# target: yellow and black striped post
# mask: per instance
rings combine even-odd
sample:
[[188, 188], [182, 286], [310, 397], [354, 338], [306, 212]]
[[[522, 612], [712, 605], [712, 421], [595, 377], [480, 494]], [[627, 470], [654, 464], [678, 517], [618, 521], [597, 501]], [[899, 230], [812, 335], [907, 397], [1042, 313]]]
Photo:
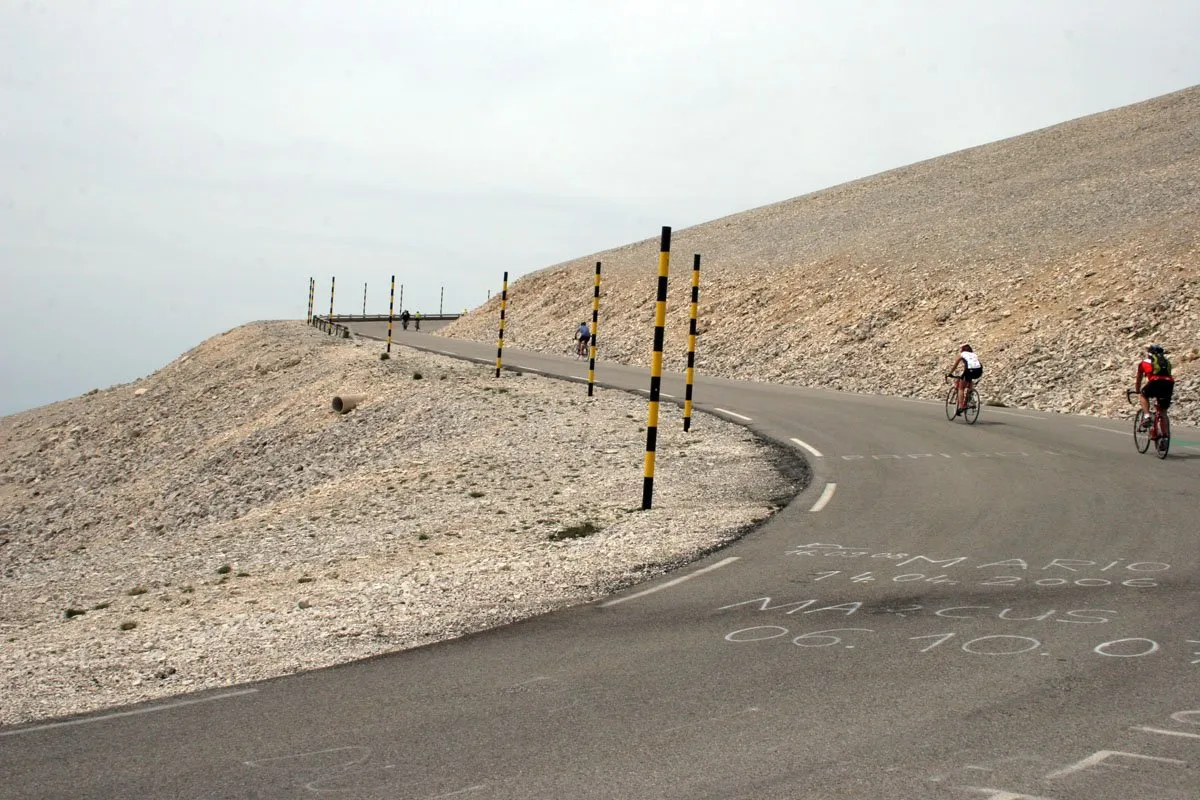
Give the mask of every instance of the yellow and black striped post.
[[332, 276], [331, 279], [331, 293], [330, 297], [329, 322], [329, 334], [333, 335], [333, 322], [332, 318], [334, 313], [334, 297], [336, 276]]
[[671, 228], [667, 226], [662, 226], [657, 285], [657, 297], [655, 311], [655, 326], [651, 367], [651, 378], [647, 430], [647, 441], [645, 454], [642, 509], [649, 510], [652, 504], [657, 432], [665, 325]]
[[691, 426], [694, 366], [697, 332], [697, 320], [700, 266], [701, 258], [700, 254], [694, 254], [691, 288], [691, 295], [685, 393], [684, 412], [684, 432], [689, 431]]
[[395, 289], [395, 276], [391, 275], [391, 285], [389, 297], [388, 329], [387, 340], [387, 353], [390, 354], [392, 342], [393, 321]]
[[311, 326], [313, 322], [314, 299], [315, 285], [315, 279], [310, 276], [306, 322]]
[[366, 316], [367, 294], [367, 282], [364, 282], [363, 305], [363, 310], [362, 312], [364, 317]]
[[592, 316], [590, 342], [588, 382], [588, 397], [593, 396], [594, 390], [597, 333], [598, 327], [598, 314], [600, 294], [601, 272], [601, 262], [597, 261], [595, 266], [594, 289], [593, 293]]
[[502, 357], [502, 352], [504, 333], [506, 310], [508, 273], [506, 270], [503, 274], [503, 285], [500, 306], [500, 316], [498, 340], [495, 377], [499, 378], [501, 373]]

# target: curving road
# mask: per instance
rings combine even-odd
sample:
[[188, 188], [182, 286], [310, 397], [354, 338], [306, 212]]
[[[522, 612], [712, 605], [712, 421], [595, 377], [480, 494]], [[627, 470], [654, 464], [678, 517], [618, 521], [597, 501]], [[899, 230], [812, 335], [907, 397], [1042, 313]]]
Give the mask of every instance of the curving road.
[[[1181, 429], [1167, 461], [1135, 453], [1126, 423], [987, 407], [976, 426], [947, 422], [938, 403], [699, 378], [696, 407], [735, 420], [802, 453], [812, 465], [814, 481], [791, 505], [750, 536], [697, 564], [609, 599], [443, 644], [298, 676], [44, 725], [0, 729], [0, 798], [295, 798], [638, 799], [959, 798], [1086, 800], [1195, 800], [1200, 794], [1200, 529], [1200, 431]], [[394, 341], [492, 363], [495, 347], [394, 331]], [[505, 350], [505, 366], [585, 379], [585, 362]], [[645, 392], [646, 370], [599, 364], [598, 382]], [[668, 374], [662, 392], [683, 397], [682, 378]]]

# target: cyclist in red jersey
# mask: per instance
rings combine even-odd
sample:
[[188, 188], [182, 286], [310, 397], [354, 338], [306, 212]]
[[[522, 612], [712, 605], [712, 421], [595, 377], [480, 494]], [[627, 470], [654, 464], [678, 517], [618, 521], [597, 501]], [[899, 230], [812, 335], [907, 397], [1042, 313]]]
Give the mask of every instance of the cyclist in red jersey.
[[1135, 390], [1139, 395], [1139, 400], [1143, 413], [1143, 428], [1149, 428], [1154, 423], [1149, 406], [1149, 398], [1153, 397], [1157, 398], [1160, 409], [1165, 412], [1172, 402], [1174, 382], [1169, 361], [1166, 359], [1163, 347], [1156, 345], [1147, 346], [1145, 357], [1138, 363], [1135, 381]]

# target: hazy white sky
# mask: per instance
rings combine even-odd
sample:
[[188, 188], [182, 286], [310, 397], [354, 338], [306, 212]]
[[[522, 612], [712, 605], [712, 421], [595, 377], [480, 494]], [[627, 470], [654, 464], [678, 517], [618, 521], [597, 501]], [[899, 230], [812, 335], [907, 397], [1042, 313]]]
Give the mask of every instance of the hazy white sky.
[[370, 310], [386, 312], [388, 278], [405, 285], [405, 307], [434, 314], [443, 286], [447, 312], [476, 306], [501, 282], [552, 264], [773, 202], [934, 156], [1200, 84], [1200, 3], [1195, 0], [930, 0], [550, 1], [518, 0], [0, 0], [0, 288], [6, 330], [0, 350], [0, 415], [146, 375], [209, 336], [253, 319], [304, 317], [309, 275], [317, 278], [318, 309], [327, 311], [329, 277], [338, 276], [338, 313], [361, 312], [364, 281]]

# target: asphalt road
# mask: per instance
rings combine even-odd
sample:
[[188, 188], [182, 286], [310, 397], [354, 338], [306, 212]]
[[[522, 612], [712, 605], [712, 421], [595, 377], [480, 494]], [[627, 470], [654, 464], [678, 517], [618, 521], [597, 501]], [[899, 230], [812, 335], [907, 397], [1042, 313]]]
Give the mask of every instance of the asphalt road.
[[[800, 798], [1195, 799], [1200, 797], [1200, 502], [1200, 431], [1181, 429], [1166, 461], [1136, 452], [1126, 423], [988, 407], [976, 426], [947, 422], [940, 403], [699, 378], [696, 407], [735, 420], [806, 455], [815, 480], [791, 505], [740, 542], [685, 569], [598, 602], [443, 644], [312, 673], [42, 725], [0, 729], [0, 798], [414, 798], [641, 798], [793, 800]], [[394, 330], [393, 341], [493, 362], [496, 347]], [[586, 379], [586, 362], [505, 350], [505, 366]], [[648, 371], [599, 363], [596, 377], [601, 386], [648, 390]], [[682, 377], [668, 374], [662, 391], [682, 399]], [[679, 412], [664, 404], [661, 425], [677, 423]], [[692, 430], [702, 437], [706, 417], [698, 416]]]

